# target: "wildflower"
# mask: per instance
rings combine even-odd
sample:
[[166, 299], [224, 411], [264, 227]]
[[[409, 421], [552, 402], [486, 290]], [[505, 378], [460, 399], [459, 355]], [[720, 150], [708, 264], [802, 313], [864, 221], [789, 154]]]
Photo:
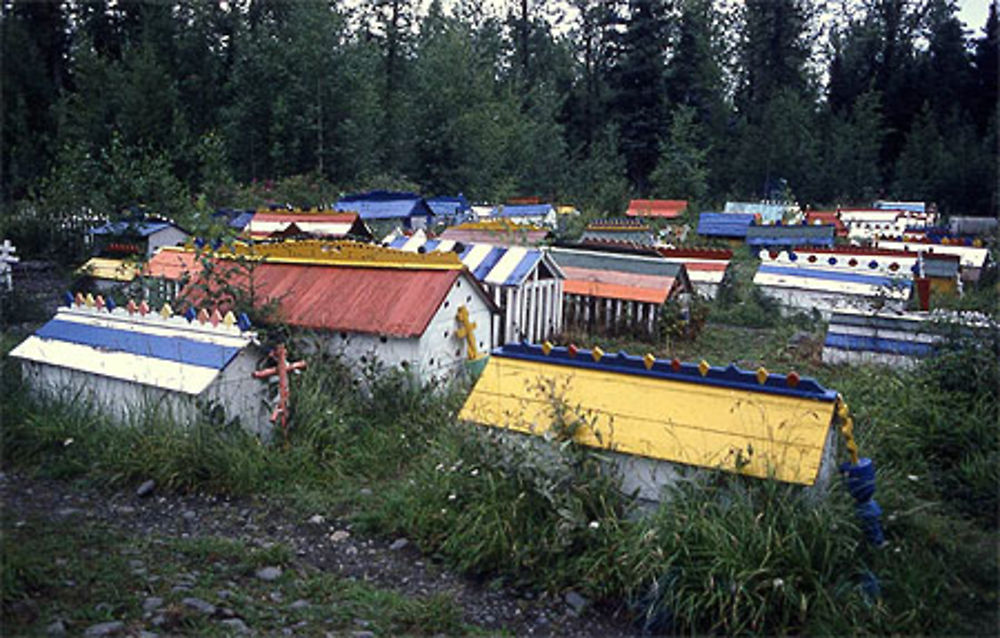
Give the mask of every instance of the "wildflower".
[[777, 589], [783, 587], [784, 583], [784, 580], [780, 578], [776, 578], [772, 580], [772, 584], [773, 588]]
[[74, 441], [74, 437], [69, 437], [63, 442], [64, 447], [71, 445]]
[[444, 466], [443, 463], [440, 463], [436, 465], [435, 470], [436, 471], [440, 472], [444, 470]]
[[455, 493], [451, 493], [450, 495], [449, 493], [448, 500], [450, 501], [454, 501], [457, 499], [457, 495]]
[[592, 530], [596, 530], [598, 529], [600, 525], [598, 521], [595, 520], [590, 522], [588, 526]]
[[915, 482], [919, 480], [919, 476], [912, 474], [908, 474], [907, 477], [909, 480]]
[[478, 476], [479, 472], [478, 467], [477, 469], [473, 469], [470, 473], [470, 475], [474, 477]]
[[447, 514], [447, 510], [446, 508], [442, 508], [440, 511], [441, 514], [443, 515]]

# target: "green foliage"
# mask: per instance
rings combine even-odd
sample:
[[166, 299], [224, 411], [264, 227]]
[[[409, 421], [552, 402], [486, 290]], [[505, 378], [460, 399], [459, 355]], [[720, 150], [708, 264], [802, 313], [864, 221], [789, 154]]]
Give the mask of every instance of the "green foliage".
[[695, 121], [696, 114], [694, 109], [689, 107], [679, 107], [675, 112], [671, 123], [669, 135], [663, 146], [659, 162], [651, 177], [653, 192], [658, 197], [691, 200], [695, 202], [704, 201], [708, 190], [708, 178], [707, 159], [709, 151], [704, 144]]

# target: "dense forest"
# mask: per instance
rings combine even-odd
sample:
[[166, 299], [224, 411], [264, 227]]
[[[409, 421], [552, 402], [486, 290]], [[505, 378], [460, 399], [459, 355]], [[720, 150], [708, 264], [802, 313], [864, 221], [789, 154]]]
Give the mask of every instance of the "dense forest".
[[379, 187], [402, 187], [492, 201], [518, 195], [537, 195], [572, 203], [592, 214], [617, 213], [632, 196], [688, 198], [707, 209], [729, 198], [758, 199], [776, 190], [812, 206], [862, 202], [878, 196], [934, 201], [944, 213], [992, 215], [997, 208], [997, 5], [992, 3], [986, 25], [962, 25], [953, 0], [747, 0], [744, 4], [701, 0], [510, 0], [492, 12], [475, 0], [433, 1], [425, 11], [417, 0], [318, 1], [234, 0], [6, 2], [2, 6], [2, 190], [5, 211], [112, 211], [136, 202], [176, 215], [194, 207], [234, 206], [250, 187], [266, 194], [271, 185], [291, 182], [316, 193], [316, 204], [343, 191]]

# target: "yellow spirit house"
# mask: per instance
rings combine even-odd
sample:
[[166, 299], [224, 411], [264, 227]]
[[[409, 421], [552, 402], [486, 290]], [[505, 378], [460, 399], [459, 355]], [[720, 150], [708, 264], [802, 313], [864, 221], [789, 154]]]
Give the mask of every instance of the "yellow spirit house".
[[762, 368], [755, 371], [668, 360], [602, 352], [599, 348], [553, 347], [549, 345], [509, 344], [494, 351], [459, 417], [478, 425], [532, 435], [544, 435], [569, 414], [577, 428], [573, 437], [578, 443], [608, 451], [621, 472], [625, 492], [637, 491], [643, 499], [659, 500], [661, 487], [687, 475], [689, 471], [717, 470], [823, 489], [834, 473], [835, 430], [832, 426], [839, 399], [837, 393], [795, 373], [773, 374]]

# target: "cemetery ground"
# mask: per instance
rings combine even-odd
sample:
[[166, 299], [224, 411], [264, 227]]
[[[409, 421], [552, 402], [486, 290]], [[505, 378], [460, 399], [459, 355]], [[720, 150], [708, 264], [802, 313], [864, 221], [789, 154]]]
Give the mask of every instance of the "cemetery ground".
[[[465, 388], [418, 388], [406, 378], [372, 368], [352, 371], [333, 360], [311, 360], [309, 371], [294, 380], [294, 423], [289, 442], [264, 445], [235, 426], [206, 419], [183, 430], [155, 411], [139, 414], [129, 426], [112, 426], [84, 405], [37, 401], [26, 395], [9, 360], [4, 359], [0, 440], [3, 451], [2, 619], [6, 635], [34, 634], [61, 627], [72, 635], [95, 625], [132, 633], [232, 634], [247, 628], [260, 634], [396, 634], [537, 633], [602, 635], [620, 633], [993, 634], [998, 626], [998, 381], [995, 344], [961, 344], [912, 371], [824, 366], [817, 357], [823, 327], [812, 318], [783, 321], [745, 286], [729, 302], [713, 304], [710, 323], [697, 339], [658, 346], [656, 355], [808, 372], [843, 394], [855, 415], [861, 452], [879, 465], [878, 492], [888, 544], [877, 550], [866, 545], [847, 494], [836, 484], [826, 498], [814, 499], [795, 487], [724, 474], [680, 489], [655, 510], [640, 510], [617, 490], [595, 453], [556, 437], [545, 456], [534, 447], [503, 444], [487, 432], [455, 421]], [[651, 347], [624, 339], [589, 341], [612, 351], [622, 346], [636, 353]], [[6, 328], [0, 350], [6, 353], [32, 325]], [[148, 497], [135, 494], [150, 479], [156, 486]]]

